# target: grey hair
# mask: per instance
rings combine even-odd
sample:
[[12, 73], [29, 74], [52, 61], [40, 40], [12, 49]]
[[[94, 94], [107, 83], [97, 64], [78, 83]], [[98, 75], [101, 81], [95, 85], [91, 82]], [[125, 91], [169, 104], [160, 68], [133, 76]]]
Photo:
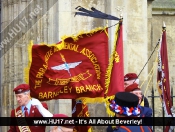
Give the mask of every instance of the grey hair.
[[30, 90], [24, 92], [25, 95], [31, 92], [30, 91]]
[[139, 80], [138, 77], [135, 81], [135, 83], [139, 84]]

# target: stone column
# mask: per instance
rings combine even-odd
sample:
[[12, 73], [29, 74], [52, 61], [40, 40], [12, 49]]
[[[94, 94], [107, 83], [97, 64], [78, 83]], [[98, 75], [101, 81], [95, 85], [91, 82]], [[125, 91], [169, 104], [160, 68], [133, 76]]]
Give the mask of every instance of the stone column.
[[[124, 15], [124, 21], [126, 16], [127, 25], [124, 25], [124, 29], [126, 33], [126, 40], [124, 44], [125, 50], [125, 73], [130, 72], [134, 72], [138, 74], [140, 72], [148, 58], [147, 55], [148, 55], [147, 51], [148, 47], [147, 38], [147, 1], [134, 0], [130, 0], [125, 5], [127, 9], [127, 13], [125, 17]], [[146, 66], [139, 77], [142, 80], [147, 74], [147, 68]]]

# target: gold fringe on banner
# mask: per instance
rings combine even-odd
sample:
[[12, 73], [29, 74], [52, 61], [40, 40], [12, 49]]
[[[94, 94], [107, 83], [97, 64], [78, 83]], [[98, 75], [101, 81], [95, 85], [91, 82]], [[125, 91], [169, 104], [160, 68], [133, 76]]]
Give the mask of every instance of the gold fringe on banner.
[[104, 103], [105, 102], [104, 97], [88, 98], [90, 97], [81, 97], [76, 99], [77, 100], [81, 100], [84, 101], [82, 102], [86, 104], [89, 103]]
[[111, 78], [111, 73], [113, 65], [113, 63], [115, 56], [114, 56], [116, 52], [116, 44], [118, 37], [119, 24], [117, 24], [116, 33], [116, 34], [114, 42], [114, 46], [113, 51], [109, 60], [109, 64], [105, 75], [105, 89], [106, 87], [105, 94], [109, 93], [108, 92], [108, 90]]
[[29, 84], [29, 71], [31, 66], [32, 60], [32, 52], [33, 40], [31, 40], [27, 48], [28, 52], [28, 65], [25, 69], [24, 67], [24, 79], [25, 83]]
[[103, 29], [108, 37], [108, 33], [106, 31], [106, 27], [98, 27], [96, 28], [91, 30], [90, 32], [86, 31], [80, 31], [77, 35], [73, 36], [74, 35], [69, 36], [65, 35], [60, 38], [63, 40], [63, 41], [68, 38], [72, 38], [74, 41], [75, 42], [79, 40], [79, 38], [82, 38], [82, 35], [86, 34], [88, 37], [88, 35], [91, 36], [95, 33], [101, 30], [102, 31], [103, 31]]
[[[105, 95], [107, 95], [110, 82], [111, 78], [111, 74], [113, 65], [113, 62], [115, 58], [116, 50], [116, 43], [118, 39], [119, 24], [117, 24], [116, 29], [116, 35], [115, 37], [113, 50], [109, 60], [109, 64], [105, 75], [105, 90], [106, 88], [105, 93]], [[116, 114], [109, 109], [110, 102], [108, 101], [114, 99], [114, 97], [115, 95], [112, 96], [107, 96], [105, 100], [106, 106], [106, 111], [109, 116], [113, 116]]]

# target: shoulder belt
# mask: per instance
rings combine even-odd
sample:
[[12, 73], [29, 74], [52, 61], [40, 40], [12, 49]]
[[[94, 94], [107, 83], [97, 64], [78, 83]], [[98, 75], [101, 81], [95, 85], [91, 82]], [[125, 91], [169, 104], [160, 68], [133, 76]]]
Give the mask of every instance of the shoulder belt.
[[[15, 117], [24, 117], [24, 116], [20, 107], [19, 107], [15, 109]], [[20, 131], [21, 132], [31, 132], [30, 128], [27, 126], [19, 126], [18, 127]], [[27, 124], [24, 118], [15, 118], [17, 119], [17, 123], [19, 123], [19, 125], [22, 123], [23, 124]]]

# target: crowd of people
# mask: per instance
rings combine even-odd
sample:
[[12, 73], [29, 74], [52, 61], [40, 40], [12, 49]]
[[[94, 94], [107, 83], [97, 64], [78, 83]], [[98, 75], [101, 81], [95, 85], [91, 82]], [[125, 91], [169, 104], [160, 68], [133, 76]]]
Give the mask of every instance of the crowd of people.
[[[129, 73], [124, 76], [124, 88], [125, 92], [122, 92], [116, 93], [114, 100], [112, 100], [110, 106], [109, 106], [112, 111], [115, 112], [115, 116], [118, 117], [152, 117], [152, 110], [153, 109], [149, 108], [149, 103], [147, 98], [143, 95], [141, 90], [139, 86], [139, 79], [136, 73]], [[143, 126], [118, 126], [114, 127], [112, 126], [108, 126], [107, 131], [108, 132], [152, 132], [152, 126], [146, 126], [146, 124]]]
[[[112, 100], [110, 105], [109, 105], [111, 112], [112, 110], [115, 114], [115, 118], [123, 117], [152, 117], [152, 110], [153, 109], [149, 108], [149, 103], [146, 97], [144, 97], [141, 90], [139, 86], [139, 80], [137, 74], [133, 73], [129, 73], [124, 76], [124, 92], [119, 92], [115, 94], [115, 98]], [[11, 117], [68, 117], [67, 115], [63, 114], [53, 114], [49, 112], [47, 104], [43, 102], [41, 103], [38, 99], [32, 98], [30, 96], [30, 88], [28, 84], [21, 84], [15, 88], [13, 90], [15, 94], [17, 102], [19, 106], [11, 111]], [[151, 126], [108, 126], [106, 131], [109, 132], [150, 132], [152, 131]], [[44, 126], [10, 126], [10, 128], [7, 132], [20, 132], [24, 131], [29, 132], [45, 132], [46, 127]], [[51, 126], [49, 132], [73, 132], [73, 126]]]

